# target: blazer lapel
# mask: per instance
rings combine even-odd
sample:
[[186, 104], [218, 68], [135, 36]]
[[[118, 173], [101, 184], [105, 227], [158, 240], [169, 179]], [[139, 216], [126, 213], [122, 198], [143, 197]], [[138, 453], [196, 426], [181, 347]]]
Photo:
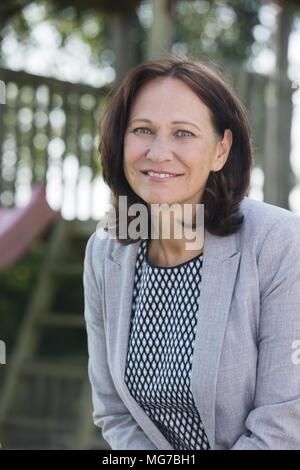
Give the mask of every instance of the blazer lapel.
[[[229, 309], [241, 254], [236, 250], [235, 234], [224, 237], [215, 236], [205, 231], [201, 287], [191, 380], [191, 387], [195, 402], [199, 412], [212, 449], [215, 444], [215, 404], [218, 367]], [[105, 291], [109, 328], [111, 332], [110, 345], [115, 353], [111, 355], [112, 366], [117, 388], [132, 415], [159, 449], [173, 449], [169, 443], [131, 395], [124, 381], [129, 338], [134, 278], [136, 257], [141, 241], [124, 247], [119, 243], [114, 243], [114, 248], [105, 260]]]
[[109, 325], [107, 327], [110, 332], [108, 338], [110, 353], [110, 358], [113, 376], [117, 390], [124, 403], [132, 415], [145, 433], [159, 449], [172, 450], [173, 448], [171, 445], [132, 396], [127, 387], [125, 380], [125, 371], [128, 348], [134, 281], [134, 277], [136, 258], [141, 241], [130, 245], [125, 248], [117, 242], [111, 254], [111, 258], [108, 256], [105, 260], [105, 291], [108, 320]]
[[212, 450], [215, 446], [215, 409], [217, 377], [225, 330], [240, 259], [240, 253], [236, 248], [235, 234], [224, 237], [215, 236], [205, 230], [205, 235], [199, 304], [198, 317], [194, 349], [191, 382], [192, 393]]

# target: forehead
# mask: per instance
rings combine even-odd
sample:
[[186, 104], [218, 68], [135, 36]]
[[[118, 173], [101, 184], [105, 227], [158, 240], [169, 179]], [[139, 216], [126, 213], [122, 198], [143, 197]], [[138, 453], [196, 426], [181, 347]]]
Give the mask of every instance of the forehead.
[[147, 117], [151, 119], [158, 119], [162, 116], [168, 116], [174, 120], [188, 117], [196, 119], [210, 119], [210, 110], [190, 87], [186, 83], [179, 79], [170, 77], [158, 77], [149, 82], [140, 89], [133, 102], [130, 111], [131, 120], [137, 117]]

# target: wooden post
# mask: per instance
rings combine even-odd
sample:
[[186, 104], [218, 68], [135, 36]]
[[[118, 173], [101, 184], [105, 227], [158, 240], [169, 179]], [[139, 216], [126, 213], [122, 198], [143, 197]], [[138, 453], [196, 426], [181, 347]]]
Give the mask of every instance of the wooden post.
[[264, 164], [265, 181], [264, 186], [264, 201], [289, 209], [289, 195], [292, 184], [292, 172], [290, 164], [291, 136], [292, 102], [291, 97], [293, 89], [287, 75], [288, 61], [288, 43], [292, 20], [292, 16], [291, 12], [288, 8], [282, 7], [278, 14], [278, 21], [276, 51], [276, 65], [275, 72], [268, 82], [265, 93], [266, 121], [265, 151]]
[[115, 85], [117, 86], [122, 79], [125, 73], [137, 63], [137, 43], [136, 30], [135, 26], [137, 21], [137, 16], [135, 11], [126, 13], [122, 12], [115, 12], [111, 13], [109, 23], [111, 46], [115, 56], [115, 61], [114, 66], [116, 73]]
[[172, 1], [168, 0], [152, 0], [153, 8], [153, 23], [150, 29], [149, 33], [147, 46], [146, 57], [149, 60], [158, 58], [163, 56], [170, 51], [172, 44], [174, 29], [172, 17]]

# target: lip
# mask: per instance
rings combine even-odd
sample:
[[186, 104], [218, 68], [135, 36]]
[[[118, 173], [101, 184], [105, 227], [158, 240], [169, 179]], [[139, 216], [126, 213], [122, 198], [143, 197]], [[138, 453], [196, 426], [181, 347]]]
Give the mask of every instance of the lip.
[[[145, 172], [141, 172], [145, 178], [146, 177], [149, 181], [157, 182], [161, 183], [166, 182], [173, 180], [175, 180], [184, 175], [181, 174], [177, 174], [179, 175], [174, 174], [167, 177], [162, 178], [158, 176], [151, 176], [149, 175]], [[162, 171], [161, 173], [163, 173]]]
[[158, 170], [152, 169], [144, 169], [146, 170], [141, 170], [141, 172], [145, 174], [145, 173], [149, 172], [162, 173], [170, 174], [176, 176], [181, 176], [181, 174], [174, 173], [170, 171], [166, 170], [161, 170], [163, 169]]

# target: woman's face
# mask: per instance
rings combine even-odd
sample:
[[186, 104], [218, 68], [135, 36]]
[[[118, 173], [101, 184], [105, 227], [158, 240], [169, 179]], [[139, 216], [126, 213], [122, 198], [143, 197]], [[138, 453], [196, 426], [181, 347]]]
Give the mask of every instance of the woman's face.
[[[232, 141], [232, 135], [230, 130], [226, 130], [223, 137], [217, 136], [213, 127], [209, 109], [187, 85], [179, 79], [167, 77], [159, 77], [146, 84], [139, 92], [135, 99], [131, 109], [124, 140], [124, 170], [127, 180], [134, 192], [148, 204], [200, 203], [207, 179], [210, 172], [220, 170], [226, 162]], [[154, 177], [144, 172], [151, 171], [160, 173], [170, 173], [174, 175], [164, 178]]]

